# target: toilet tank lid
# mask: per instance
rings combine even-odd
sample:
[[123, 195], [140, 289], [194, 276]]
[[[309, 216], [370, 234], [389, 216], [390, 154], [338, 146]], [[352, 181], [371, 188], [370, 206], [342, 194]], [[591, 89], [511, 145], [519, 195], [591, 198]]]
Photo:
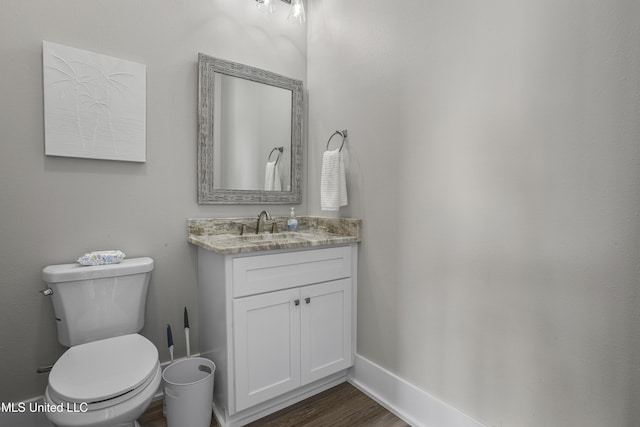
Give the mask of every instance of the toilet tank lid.
[[43, 269], [42, 274], [43, 280], [48, 283], [53, 283], [94, 279], [137, 274], [149, 272], [153, 270], [154, 262], [152, 258], [146, 257], [134, 258], [126, 259], [116, 264], [112, 264], [93, 266], [83, 266], [78, 263], [54, 265], [48, 266]]

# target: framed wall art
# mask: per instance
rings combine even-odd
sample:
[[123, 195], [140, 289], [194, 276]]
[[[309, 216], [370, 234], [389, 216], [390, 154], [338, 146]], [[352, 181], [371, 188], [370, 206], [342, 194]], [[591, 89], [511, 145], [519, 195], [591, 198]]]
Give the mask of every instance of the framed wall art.
[[45, 124], [45, 155], [140, 162], [146, 162], [146, 65], [49, 42], [43, 41], [44, 116]]

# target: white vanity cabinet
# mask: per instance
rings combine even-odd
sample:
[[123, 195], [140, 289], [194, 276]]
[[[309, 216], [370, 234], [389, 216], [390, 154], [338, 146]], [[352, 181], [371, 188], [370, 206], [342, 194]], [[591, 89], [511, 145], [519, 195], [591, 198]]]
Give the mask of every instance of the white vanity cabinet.
[[236, 410], [242, 410], [351, 366], [351, 282], [349, 278], [320, 284], [234, 299], [233, 309], [236, 398]]
[[355, 304], [357, 244], [342, 246], [259, 252], [244, 254], [223, 255], [198, 247], [199, 313], [199, 342], [202, 356], [211, 358], [216, 365], [214, 396], [214, 410], [219, 422], [224, 425], [242, 425], [344, 381], [349, 367], [353, 364], [355, 341]]

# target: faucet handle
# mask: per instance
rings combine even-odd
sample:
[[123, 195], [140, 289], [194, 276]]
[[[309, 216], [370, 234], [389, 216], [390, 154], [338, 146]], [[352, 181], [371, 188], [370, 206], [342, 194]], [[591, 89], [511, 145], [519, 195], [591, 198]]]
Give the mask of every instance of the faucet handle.
[[241, 224], [240, 230], [240, 234], [241, 236], [245, 234], [244, 233], [247, 231], [247, 227], [246, 224]]
[[278, 233], [278, 227], [276, 222], [274, 221], [272, 222], [271, 233], [273, 234]]

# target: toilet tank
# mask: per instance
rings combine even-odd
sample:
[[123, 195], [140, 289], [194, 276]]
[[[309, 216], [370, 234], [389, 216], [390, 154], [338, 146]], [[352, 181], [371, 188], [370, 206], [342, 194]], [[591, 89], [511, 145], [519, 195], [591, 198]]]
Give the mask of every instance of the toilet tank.
[[51, 296], [57, 325], [58, 341], [63, 345], [69, 347], [97, 340], [139, 332], [143, 328], [147, 291], [151, 272], [154, 265], [153, 259], [146, 257], [126, 259], [117, 264], [94, 266], [83, 266], [78, 263], [48, 266], [43, 269], [43, 279], [53, 292]]

